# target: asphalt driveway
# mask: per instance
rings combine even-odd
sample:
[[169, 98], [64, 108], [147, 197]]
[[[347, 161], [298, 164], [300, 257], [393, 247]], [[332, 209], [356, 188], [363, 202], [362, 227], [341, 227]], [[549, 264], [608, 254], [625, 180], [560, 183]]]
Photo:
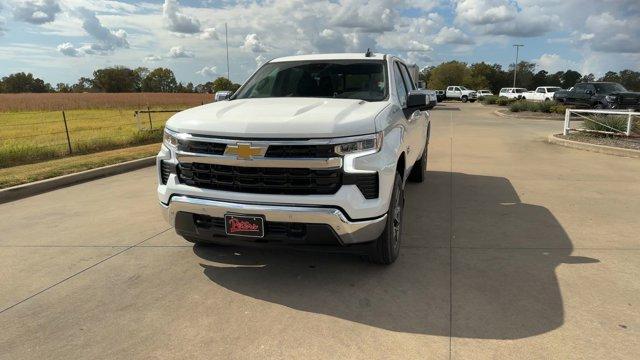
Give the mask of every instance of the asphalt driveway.
[[408, 358], [412, 359], [527, 358], [637, 358], [640, 348], [640, 161], [551, 145], [544, 140], [563, 126], [557, 121], [500, 118], [480, 104], [447, 103], [434, 109], [427, 182], [408, 185], [404, 244], [398, 262], [390, 267], [373, 266], [353, 256], [225, 247], [197, 248], [177, 237], [162, 219], [155, 198], [155, 169], [150, 168], [86, 183], [6, 204], [0, 206], [0, 359], [171, 358]]

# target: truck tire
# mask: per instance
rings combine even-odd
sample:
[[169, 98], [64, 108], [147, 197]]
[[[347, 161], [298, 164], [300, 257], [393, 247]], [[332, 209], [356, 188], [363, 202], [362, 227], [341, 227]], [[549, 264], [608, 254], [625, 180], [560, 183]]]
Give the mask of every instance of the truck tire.
[[386, 220], [386, 225], [381, 235], [375, 240], [373, 249], [369, 256], [369, 260], [374, 263], [386, 265], [392, 264], [398, 257], [402, 235], [402, 219], [404, 204], [404, 192], [402, 188], [402, 177], [396, 172], [389, 208]]
[[468, 97], [466, 96], [462, 96], [461, 99], [462, 102], [465, 103], [468, 101]]
[[408, 180], [412, 182], [421, 183], [423, 182], [426, 176], [428, 157], [428, 139], [425, 146], [425, 147], [420, 158], [416, 160], [409, 175]]

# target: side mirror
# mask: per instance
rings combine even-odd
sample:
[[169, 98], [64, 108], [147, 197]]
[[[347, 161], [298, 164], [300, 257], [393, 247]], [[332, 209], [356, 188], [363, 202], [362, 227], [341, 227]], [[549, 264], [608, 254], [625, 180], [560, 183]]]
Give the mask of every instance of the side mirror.
[[428, 101], [427, 100], [427, 96], [426, 92], [418, 90], [411, 90], [408, 95], [407, 100], [407, 108], [418, 108], [421, 110], [427, 110]]

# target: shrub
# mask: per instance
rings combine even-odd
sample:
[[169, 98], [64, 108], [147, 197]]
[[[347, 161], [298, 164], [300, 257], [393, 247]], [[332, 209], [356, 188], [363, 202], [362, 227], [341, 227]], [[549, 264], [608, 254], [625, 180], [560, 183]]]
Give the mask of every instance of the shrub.
[[[598, 123], [591, 121], [584, 120], [584, 128], [589, 130], [598, 131], [604, 131], [611, 132], [615, 130], [621, 132], [625, 132], [627, 128], [627, 116], [622, 115], [596, 115], [592, 117]], [[638, 122], [632, 122], [632, 131], [637, 128]]]
[[519, 100], [510, 104], [510, 111], [515, 112], [528, 111], [532, 112], [553, 113], [564, 113], [565, 108], [563, 105], [553, 102], [549, 101], [541, 102], [536, 102], [523, 100]]
[[497, 101], [496, 99], [496, 104], [500, 106], [506, 106], [510, 104], [515, 101], [513, 99], [509, 99], [505, 97], [498, 97]]
[[560, 103], [553, 103], [550, 108], [550, 112], [552, 113], [561, 114], [565, 114], [566, 106]]
[[481, 101], [482, 101], [483, 104], [488, 105], [492, 105], [497, 103], [498, 97], [493, 95], [489, 96], [484, 96]]

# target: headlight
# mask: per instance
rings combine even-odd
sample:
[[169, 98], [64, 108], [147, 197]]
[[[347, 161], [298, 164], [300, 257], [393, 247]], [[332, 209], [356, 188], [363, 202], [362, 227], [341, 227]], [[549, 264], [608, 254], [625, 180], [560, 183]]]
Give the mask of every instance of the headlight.
[[175, 136], [170, 133], [165, 129], [163, 137], [163, 143], [167, 146], [171, 148], [177, 148], [178, 144], [178, 140]]
[[383, 137], [383, 132], [378, 133], [355, 138], [351, 141], [336, 145], [335, 148], [335, 152], [340, 155], [344, 155], [354, 153], [375, 150], [374, 152], [379, 151], [382, 145]]
[[608, 95], [606, 96], [605, 97], [606, 101], [610, 102], [614, 102], [618, 99], [617, 98], [616, 96]]

